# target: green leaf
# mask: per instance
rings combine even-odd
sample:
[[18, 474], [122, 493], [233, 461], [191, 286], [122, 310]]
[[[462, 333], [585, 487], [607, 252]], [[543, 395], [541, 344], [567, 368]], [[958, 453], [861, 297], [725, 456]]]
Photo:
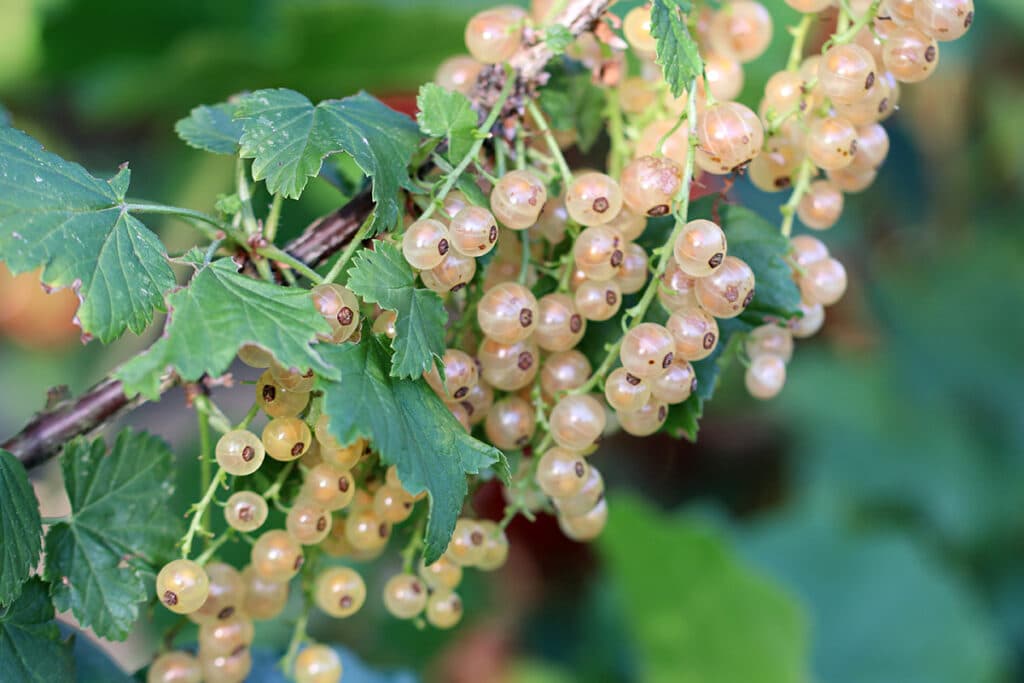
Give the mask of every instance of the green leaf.
[[101, 637], [117, 641], [126, 638], [139, 613], [139, 603], [147, 601], [157, 565], [171, 557], [181, 531], [179, 518], [168, 510], [173, 489], [172, 453], [162, 440], [151, 435], [126, 429], [119, 434], [109, 455], [102, 439], [89, 442], [80, 438], [68, 443], [61, 457], [62, 472], [72, 511], [68, 519], [51, 527], [46, 536], [46, 580], [50, 582], [54, 605], [62, 611], [70, 609], [81, 625], [90, 628]]
[[16, 274], [43, 266], [42, 282], [51, 287], [73, 287], [82, 301], [76, 316], [83, 331], [106, 342], [116, 338], [127, 328], [139, 334], [153, 318], [153, 310], [162, 306], [162, 294], [175, 284], [162, 242], [123, 206], [129, 173], [125, 170], [109, 183], [94, 177], [78, 165], [45, 151], [37, 141], [14, 128], [0, 128], [0, 257]]
[[539, 101], [540, 107], [549, 120], [551, 127], [556, 130], [574, 130], [577, 135], [577, 146], [584, 152], [588, 151], [596, 141], [602, 130], [604, 115], [605, 94], [602, 89], [593, 84], [589, 70], [583, 68], [578, 64], [565, 60], [560, 64], [554, 64], [551, 68], [552, 75], [547, 86], [541, 90]]
[[213, 153], [233, 155], [238, 152], [240, 139], [243, 131], [242, 122], [234, 120], [236, 105], [232, 103], [222, 103], [215, 105], [201, 105], [192, 109], [189, 116], [179, 120], [175, 125], [175, 130], [179, 137], [190, 146]]
[[11, 453], [0, 448], [0, 538], [0, 605], [7, 605], [19, 594], [21, 587], [37, 564], [41, 550], [42, 529], [38, 503], [24, 467]]
[[481, 469], [494, 465], [505, 482], [509, 479], [508, 465], [502, 452], [470, 436], [422, 379], [412, 380], [392, 378], [389, 372], [389, 353], [381, 340], [366, 331], [360, 344], [345, 344], [324, 349], [325, 357], [341, 371], [342, 381], [321, 381], [320, 388], [325, 391], [324, 413], [329, 415], [331, 433], [343, 443], [350, 443], [360, 437], [369, 438], [384, 463], [396, 465], [404, 487], [414, 494], [424, 491], [429, 493], [429, 515], [426, 530], [424, 557], [429, 565], [445, 551], [467, 494], [466, 475], [479, 473]]
[[807, 621], [798, 604], [778, 586], [744, 564], [720, 535], [694, 521], [675, 519], [660, 514], [635, 498], [612, 498], [609, 503], [609, 523], [598, 544], [622, 600], [628, 630], [634, 637], [643, 670], [638, 678], [649, 683], [802, 683], [806, 681]]
[[392, 343], [395, 352], [390, 373], [394, 377], [417, 378], [430, 369], [435, 359], [440, 359], [445, 350], [445, 326], [448, 316], [440, 296], [431, 290], [415, 287], [416, 275], [396, 246], [378, 240], [373, 250], [363, 249], [353, 258], [354, 264], [349, 273], [348, 287], [364, 300], [396, 312], [396, 335]]
[[656, 41], [656, 62], [662, 67], [664, 78], [674, 96], [679, 97], [684, 93], [694, 79], [702, 74], [704, 67], [696, 42], [690, 34], [687, 27], [685, 13], [691, 9], [690, 3], [683, 0], [654, 0], [651, 9], [651, 32]]
[[407, 166], [419, 140], [417, 128], [409, 118], [396, 112], [365, 92], [339, 100], [326, 100], [315, 106], [302, 94], [286, 89], [269, 89], [256, 91], [241, 98], [235, 116], [243, 122], [240, 156], [253, 159], [253, 175], [256, 180], [266, 180], [269, 192], [298, 199], [310, 178], [317, 175], [326, 156], [341, 152], [350, 154], [362, 170], [373, 179], [372, 195], [375, 202], [374, 226], [377, 232], [394, 227], [402, 213], [398, 195], [400, 189], [410, 184]]
[[574, 37], [569, 29], [565, 26], [561, 24], [553, 24], [545, 29], [544, 34], [544, 41], [553, 54], [558, 55], [563, 54], [569, 46], [574, 41]]
[[51, 683], [75, 680], [74, 665], [69, 641], [62, 641], [57, 623], [54, 619], [54, 609], [43, 582], [35, 577], [25, 584], [19, 598], [9, 607], [0, 607], [0, 680], [13, 683]]
[[467, 97], [459, 92], [447, 90], [433, 83], [428, 83], [421, 86], [417, 98], [417, 121], [422, 132], [431, 137], [449, 139], [449, 159], [459, 160], [466, 156], [475, 140], [475, 134], [478, 123], [478, 117]]
[[158, 396], [159, 377], [169, 365], [186, 381], [195, 381], [205, 374], [218, 377], [227, 370], [242, 344], [255, 344], [269, 350], [283, 366], [304, 370], [309, 368], [333, 378], [338, 375], [313, 346], [318, 334], [330, 334], [329, 326], [316, 311], [308, 290], [277, 286], [239, 274], [232, 259], [220, 259], [199, 271], [188, 286], [173, 293], [168, 298], [170, 320], [163, 337], [146, 353], [131, 360], [115, 373], [123, 381], [126, 394], [142, 393], [151, 399]]
[[968, 584], [906, 536], [891, 532], [858, 533], [839, 521], [835, 512], [813, 506], [799, 507], [739, 533], [740, 547], [751, 561], [789, 587], [807, 604], [814, 623], [818, 624], [813, 641], [814, 679], [834, 683], [976, 683], [995, 683], [1002, 680], [1007, 655], [986, 604], [972, 593]]

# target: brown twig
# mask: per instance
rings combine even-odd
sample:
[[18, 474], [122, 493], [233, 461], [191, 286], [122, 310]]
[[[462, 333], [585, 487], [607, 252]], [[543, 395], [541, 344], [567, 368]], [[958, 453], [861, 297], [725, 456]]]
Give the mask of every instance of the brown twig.
[[[13, 454], [28, 468], [40, 465], [57, 454], [64, 443], [77, 436], [91, 433], [109, 421], [143, 403], [141, 398], [128, 399], [124, 394], [120, 380], [107, 378], [76, 399], [63, 402], [38, 414], [30, 423], [0, 446]], [[301, 235], [283, 247], [286, 252], [311, 268], [320, 265], [349, 243], [373, 208], [372, 198], [368, 189], [357, 195], [346, 205], [309, 225]], [[554, 54], [544, 42], [538, 42], [521, 49], [509, 62], [517, 74], [517, 96], [507, 108], [510, 113], [521, 113], [525, 98], [534, 96], [537, 85], [542, 85], [545, 79], [544, 69]], [[555, 21], [566, 26], [574, 36], [592, 28], [611, 4], [611, 0], [570, 0]], [[471, 97], [478, 111], [490, 111], [504, 83], [504, 75], [500, 67], [490, 67], [482, 71]], [[161, 384], [161, 394], [174, 385], [174, 378], [169, 376]]]

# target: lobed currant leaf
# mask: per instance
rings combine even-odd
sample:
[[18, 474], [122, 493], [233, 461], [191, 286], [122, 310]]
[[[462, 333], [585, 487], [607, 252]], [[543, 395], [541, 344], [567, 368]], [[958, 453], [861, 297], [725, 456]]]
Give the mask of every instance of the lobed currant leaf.
[[335, 346], [325, 350], [324, 355], [341, 373], [341, 381], [320, 380], [320, 387], [325, 393], [323, 411], [329, 416], [331, 433], [342, 443], [350, 443], [361, 437], [369, 439], [385, 464], [395, 464], [404, 487], [414, 495], [426, 490], [429, 495], [429, 513], [425, 536], [424, 561], [428, 564], [439, 558], [446, 548], [468, 491], [465, 475], [479, 473], [484, 467], [493, 466], [505, 482], [510, 478], [507, 461], [501, 451], [474, 438], [466, 432], [447, 408], [422, 379], [411, 380], [392, 377], [389, 368], [389, 353], [382, 340], [366, 331], [360, 343]]
[[181, 531], [180, 520], [167, 512], [173, 490], [173, 455], [164, 441], [152, 435], [127, 429], [119, 434], [109, 454], [102, 438], [91, 441], [79, 438], [67, 444], [61, 457], [62, 472], [71, 507], [71, 516], [49, 528], [45, 541], [46, 563], [44, 576], [50, 583], [54, 605], [62, 611], [70, 609], [81, 625], [108, 639], [121, 640], [127, 636], [139, 613], [139, 604], [147, 600], [157, 566], [170, 558]]
[[685, 13], [691, 9], [691, 4], [685, 0], [653, 0], [651, 8], [651, 32], [656, 41], [656, 61], [662, 68], [664, 79], [675, 97], [681, 97], [694, 79], [702, 75], [704, 67], [697, 44], [687, 28]]
[[[597, 543], [622, 600], [626, 624], [645, 666], [641, 679], [653, 683], [689, 681], [796, 683], [805, 681], [809, 647], [807, 619], [799, 604], [783, 589], [747, 565], [721, 534], [695, 522], [661, 514], [636, 498], [610, 498], [608, 525]], [[650, 580], [651, 567], [658, 567], [658, 579]]]
[[354, 257], [347, 284], [352, 291], [366, 301], [396, 312], [396, 335], [392, 343], [394, 351], [390, 375], [402, 378], [417, 378], [432, 367], [445, 351], [445, 327], [448, 316], [442, 301], [434, 291], [415, 287], [416, 276], [399, 249], [390, 243], [378, 241], [373, 250], [363, 249]]
[[127, 211], [124, 200], [130, 175], [126, 167], [109, 182], [91, 176], [84, 168], [47, 151], [31, 137], [15, 129], [0, 126], [0, 257], [15, 274], [43, 267], [41, 281], [49, 287], [73, 287], [82, 301], [76, 315], [82, 331], [107, 343], [128, 329], [139, 334], [152, 320], [154, 309], [161, 309], [163, 293], [175, 285], [162, 243], [144, 224]]
[[232, 259], [220, 259], [199, 270], [187, 287], [175, 291], [167, 298], [170, 320], [162, 337], [145, 353], [132, 359], [116, 372], [128, 395], [141, 393], [151, 398], [159, 397], [159, 377], [171, 366], [184, 381], [196, 381], [204, 374], [219, 376], [227, 370], [241, 345], [254, 344], [269, 350], [281, 365], [305, 371], [309, 368], [333, 378], [338, 374], [324, 359], [314, 344], [319, 334], [328, 335], [331, 329], [315, 309], [308, 291], [277, 286], [239, 274]]
[[363, 92], [340, 100], [326, 100], [314, 106], [304, 95], [288, 89], [268, 89], [256, 91], [239, 99], [235, 116], [243, 125], [240, 156], [253, 159], [252, 171], [255, 180], [266, 180], [268, 191], [290, 198], [299, 198], [309, 179], [319, 173], [325, 157], [341, 152], [351, 155], [360, 168], [373, 179], [372, 196], [376, 205], [373, 225], [377, 233], [397, 225], [402, 209], [398, 195], [401, 188], [411, 186], [407, 166], [419, 140], [417, 127], [409, 118], [389, 108], [378, 100]]
[[188, 116], [175, 123], [175, 130], [179, 137], [190, 146], [213, 153], [233, 155], [238, 152], [240, 139], [243, 132], [242, 122], [234, 120], [236, 105], [232, 103], [221, 103], [214, 105], [203, 105], [193, 108]]
[[469, 151], [475, 140], [474, 136], [478, 123], [478, 117], [467, 97], [459, 92], [447, 90], [433, 83], [428, 83], [421, 86], [417, 98], [417, 121], [421, 130], [425, 135], [436, 138], [447, 138], [449, 142], [449, 158], [455, 160], [462, 159]]
[[76, 680], [70, 639], [63, 641], [55, 618], [54, 608], [44, 582], [36, 577], [26, 582], [19, 597], [12, 604], [4, 603], [0, 608], [0, 680], [21, 683], [48, 683]]
[[0, 504], [0, 601], [0, 605], [8, 605], [20, 593], [22, 586], [38, 563], [42, 545], [42, 528], [38, 503], [24, 467], [10, 452], [0, 449]]

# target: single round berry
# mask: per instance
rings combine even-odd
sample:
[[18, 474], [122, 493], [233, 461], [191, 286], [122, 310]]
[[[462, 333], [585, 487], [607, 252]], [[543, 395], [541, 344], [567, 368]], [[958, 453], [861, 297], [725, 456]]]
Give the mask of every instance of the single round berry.
[[684, 273], [695, 278], [702, 278], [711, 274], [721, 267], [727, 255], [727, 246], [725, 234], [716, 223], [702, 218], [687, 223], [673, 245], [673, 254], [675, 262]]
[[605, 397], [608, 403], [616, 411], [635, 411], [642, 407], [649, 399], [651, 395], [651, 388], [649, 384], [639, 377], [631, 374], [624, 368], [620, 367], [610, 373], [605, 382]]
[[589, 466], [585, 458], [577, 452], [561, 447], [553, 447], [544, 453], [537, 465], [535, 479], [537, 484], [545, 494], [554, 498], [572, 497], [581, 491], [587, 479]]
[[349, 470], [339, 468], [329, 462], [322, 462], [309, 469], [305, 474], [301, 494], [306, 499], [328, 512], [340, 510], [348, 506], [353, 499], [356, 489], [355, 479]]
[[293, 504], [286, 516], [286, 529], [291, 536], [302, 545], [315, 545], [321, 542], [330, 532], [332, 521], [331, 513], [320, 505], [312, 501], [300, 499]]
[[391, 534], [391, 525], [385, 520], [371, 507], [356, 509], [351, 511], [345, 523], [345, 539], [357, 550], [372, 553], [382, 549], [386, 546]]
[[427, 601], [425, 614], [428, 623], [436, 628], [443, 629], [449, 629], [458, 624], [462, 617], [463, 609], [461, 598], [456, 593], [448, 591], [440, 591], [432, 594]]
[[667, 215], [671, 211], [672, 203], [682, 184], [683, 170], [677, 163], [665, 157], [642, 156], [627, 164], [622, 172], [621, 183], [624, 202], [629, 209], [636, 213], [655, 217]]
[[261, 527], [266, 520], [269, 511], [266, 499], [252, 491], [240, 491], [231, 495], [226, 502], [224, 512], [227, 524], [238, 531], [245, 532], [251, 532]]
[[757, 156], [763, 145], [764, 139], [764, 129], [756, 114], [744, 105], [734, 102], [725, 102], [709, 106], [698, 118], [697, 132], [698, 143], [696, 160], [702, 169], [711, 174], [722, 175], [743, 167]]
[[478, 257], [488, 253], [494, 248], [498, 241], [499, 231], [494, 215], [489, 211], [480, 207], [468, 206], [456, 213], [449, 226], [449, 239], [452, 247], [458, 252], [466, 256]]
[[658, 431], [664, 424], [668, 415], [668, 409], [667, 405], [653, 397], [637, 411], [617, 411], [616, 416], [624, 431], [634, 436], [648, 436]]
[[421, 270], [420, 277], [426, 287], [440, 294], [457, 291], [470, 282], [475, 274], [476, 270], [476, 261], [474, 257], [461, 254], [454, 250], [450, 250], [439, 265], [429, 270]]
[[227, 656], [241, 648], [245, 648], [252, 644], [254, 636], [254, 626], [249, 617], [242, 612], [238, 612], [224, 619], [209, 621], [200, 624], [198, 635], [199, 649], [202, 656], [207, 657]]
[[202, 670], [202, 677], [204, 681], [223, 683], [242, 683], [248, 676], [252, 669], [252, 659], [251, 652], [248, 646], [226, 655], [212, 656], [208, 657], [200, 655], [200, 663]]
[[601, 534], [607, 522], [607, 503], [603, 497], [592, 509], [579, 516], [573, 516], [559, 515], [558, 519], [560, 527], [564, 534], [571, 539], [582, 542], [592, 540]]
[[875, 84], [877, 68], [873, 57], [868, 50], [855, 43], [833, 45], [825, 52], [819, 65], [818, 82], [825, 96], [829, 98], [835, 103], [850, 104], [862, 99]]
[[207, 599], [199, 609], [189, 615], [192, 620], [198, 622], [226, 619], [243, 610], [243, 604], [245, 588], [241, 574], [233, 567], [227, 564], [219, 562], [211, 562], [204, 567], [209, 583], [209, 587]]
[[792, 358], [794, 344], [792, 332], [787, 328], [772, 324], [764, 324], [752, 330], [745, 341], [745, 349], [748, 357], [752, 359], [762, 355], [776, 355], [786, 363]]
[[185, 559], [179, 559], [170, 562], [161, 569], [156, 579], [156, 593], [162, 604], [171, 611], [180, 614], [189, 614], [199, 609], [208, 597], [209, 589], [209, 579], [203, 568], [193, 561]]
[[648, 273], [648, 255], [642, 246], [634, 243], [627, 243], [623, 248], [624, 256], [623, 261], [616, 279], [621, 289], [624, 294], [632, 294], [641, 291], [647, 283]]
[[594, 508], [603, 497], [605, 490], [603, 478], [598, 469], [593, 465], [588, 463], [588, 471], [586, 480], [581, 488], [574, 495], [565, 497], [554, 497], [552, 500], [560, 516], [578, 516], [583, 515]]
[[468, 413], [471, 425], [477, 425], [484, 421], [492, 406], [494, 401], [494, 391], [487, 382], [479, 381], [459, 403]]
[[517, 396], [512, 395], [496, 402], [486, 417], [485, 428], [485, 433], [493, 445], [502, 450], [516, 450], [521, 449], [528, 445], [533, 436], [536, 425], [536, 414], [532, 405], [527, 401]]
[[494, 64], [505, 61], [512, 57], [519, 47], [522, 39], [523, 25], [526, 14], [521, 8], [510, 6], [503, 6], [479, 12], [471, 18], [467, 24], [464, 37], [467, 49], [474, 59], [484, 64]]
[[557, 402], [548, 418], [551, 436], [558, 445], [564, 448], [575, 450], [584, 450], [593, 445], [600, 437], [605, 427], [606, 419], [604, 408], [598, 400], [591, 395], [581, 394], [566, 396]]
[[572, 297], [562, 293], [552, 293], [541, 298], [537, 304], [537, 322], [534, 334], [534, 339], [540, 348], [546, 351], [564, 351], [574, 348], [582, 339], [586, 331], [586, 320], [577, 310]]
[[883, 47], [883, 60], [885, 68], [899, 81], [909, 83], [924, 81], [933, 73], [939, 62], [939, 49], [936, 40], [915, 27], [909, 25], [898, 27], [892, 30]]
[[295, 683], [340, 683], [343, 673], [343, 668], [341, 659], [335, 651], [324, 645], [312, 645], [307, 647], [295, 657], [294, 674]]
[[303, 420], [293, 417], [283, 417], [270, 420], [263, 430], [262, 439], [267, 455], [276, 460], [283, 461], [289, 461], [297, 459], [306, 453], [309, 448], [312, 438], [309, 428]]
[[812, 183], [798, 205], [797, 214], [802, 223], [808, 227], [817, 230], [825, 230], [835, 225], [842, 213], [844, 205], [844, 196], [835, 185], [827, 180], [817, 180]]
[[215, 455], [219, 466], [232, 475], [241, 476], [251, 474], [260, 468], [265, 456], [265, 450], [260, 438], [247, 430], [234, 430], [223, 435], [216, 444]]
[[477, 565], [482, 558], [485, 547], [486, 537], [485, 531], [480, 522], [469, 518], [460, 518], [456, 523], [446, 554], [452, 561], [463, 567]]
[[973, 23], [974, 15], [974, 0], [916, 0], [913, 7], [913, 16], [914, 22], [923, 32], [939, 41], [950, 41], [958, 39], [964, 35]]
[[674, 258], [669, 263], [659, 283], [657, 293], [659, 301], [665, 309], [671, 313], [686, 309], [697, 305], [695, 294], [695, 279], [682, 270]]
[[631, 374], [642, 379], [655, 376], [671, 364], [675, 353], [675, 341], [668, 329], [655, 323], [642, 323], [629, 330], [623, 337], [619, 353], [623, 367]]
[[792, 176], [803, 160], [803, 148], [797, 143], [782, 134], [766, 140], [764, 149], [751, 163], [747, 171], [752, 184], [763, 192], [773, 193], [781, 191], [790, 187], [792, 183]]
[[601, 282], [587, 279], [576, 289], [574, 302], [579, 313], [587, 320], [598, 321], [608, 320], [618, 312], [622, 303], [622, 289], [616, 280]]
[[375, 492], [373, 506], [376, 513], [386, 521], [392, 524], [396, 524], [406, 520], [412, 513], [415, 501], [413, 496], [400, 486], [384, 485]]
[[574, 349], [551, 354], [544, 362], [541, 369], [540, 383], [544, 399], [550, 401], [563, 392], [567, 392], [584, 385], [591, 375], [592, 369], [590, 362], [584, 354]]
[[287, 581], [297, 575], [302, 566], [304, 559], [301, 548], [297, 541], [286, 532], [282, 530], [271, 530], [262, 534], [252, 547], [250, 559], [253, 569], [261, 578], [271, 581], [278, 582]]
[[697, 379], [693, 368], [689, 362], [677, 356], [669, 367], [649, 380], [652, 396], [657, 400], [671, 405], [680, 403], [688, 399], [697, 386]]
[[823, 242], [815, 237], [808, 235], [799, 235], [791, 238], [791, 246], [792, 250], [791, 257], [794, 263], [801, 269], [805, 269], [811, 264], [825, 259], [829, 257], [829, 253], [827, 248]]
[[745, 384], [748, 391], [754, 398], [765, 400], [775, 397], [784, 386], [786, 375], [786, 365], [784, 360], [778, 356], [770, 354], [753, 357], [745, 374]]
[[272, 418], [289, 417], [295, 417], [304, 410], [309, 400], [309, 393], [302, 391], [287, 391], [274, 379], [272, 371], [268, 369], [258, 379], [255, 387], [256, 401], [262, 410]]
[[706, 311], [718, 318], [730, 318], [738, 316], [753, 301], [755, 282], [754, 273], [746, 263], [737, 257], [727, 256], [720, 268], [711, 275], [696, 281], [696, 296], [699, 303]]
[[479, 524], [484, 533], [485, 539], [482, 553], [476, 564], [477, 568], [483, 571], [494, 571], [503, 566], [507, 560], [509, 551], [509, 542], [504, 530], [491, 520], [480, 520]]
[[774, 118], [784, 116], [799, 109], [804, 96], [804, 79], [797, 73], [789, 71], [778, 71], [766, 83], [761, 106], [762, 116], [768, 120], [769, 114]]
[[499, 178], [490, 195], [491, 208], [498, 220], [505, 226], [514, 230], [523, 230], [532, 226], [537, 222], [541, 211], [547, 200], [547, 192], [543, 182], [533, 172], [526, 170], [514, 170]]
[[159, 655], [150, 665], [146, 678], [147, 683], [201, 683], [202, 677], [202, 671], [199, 661], [190, 653], [182, 651], [172, 651]]
[[[359, 308], [359, 301], [355, 294], [348, 288], [332, 283], [318, 285], [312, 289], [314, 303], [317, 309], [331, 328], [331, 334], [325, 340], [335, 343], [341, 343], [350, 339], [355, 333], [359, 326], [360, 321]], [[303, 389], [308, 391], [311, 387], [311, 384]], [[295, 387], [285, 387], [295, 391]]]
[[411, 619], [421, 613], [426, 605], [428, 594], [426, 587], [418, 577], [405, 573], [392, 576], [386, 584], [384, 590], [384, 603], [386, 610], [398, 619]]
[[479, 381], [479, 371], [476, 363], [470, 355], [458, 349], [448, 348], [442, 357], [442, 362], [445, 378], [443, 382], [436, 367], [432, 366], [428, 372], [424, 373], [424, 377], [433, 390], [446, 401], [462, 400]]
[[677, 125], [677, 120], [658, 119], [649, 124], [642, 130], [640, 138], [636, 142], [635, 152], [638, 156], [651, 155], [660, 155], [673, 161], [681, 167], [686, 167], [689, 155], [689, 140], [690, 126], [685, 122]]
[[267, 368], [276, 361], [270, 351], [262, 347], [255, 344], [245, 344], [238, 349], [238, 359], [247, 366], [260, 369]]
[[566, 194], [566, 207], [570, 217], [581, 225], [588, 226], [595, 226], [607, 223], [617, 216], [623, 205], [622, 191], [617, 182], [609, 176], [595, 172], [588, 172], [577, 176], [569, 185]]
[[714, 16], [708, 29], [708, 36], [712, 49], [716, 52], [733, 56], [742, 63], [751, 62], [765, 52], [771, 42], [773, 30], [772, 17], [761, 3], [750, 0], [736, 0], [723, 6]]
[[502, 343], [510, 344], [524, 340], [536, 330], [538, 302], [529, 289], [517, 283], [507, 282], [493, 287], [482, 295], [477, 308], [477, 320], [484, 334]]
[[890, 145], [888, 135], [884, 127], [877, 123], [867, 125], [857, 128], [857, 150], [850, 168], [861, 171], [876, 170], [882, 165], [888, 154]]
[[810, 125], [805, 140], [806, 151], [811, 161], [821, 168], [828, 170], [837, 170], [850, 166], [857, 150], [857, 131], [854, 125], [841, 117], [816, 118]]
[[802, 316], [791, 320], [789, 326], [795, 338], [808, 338], [816, 334], [823, 326], [825, 317], [824, 308], [821, 304], [809, 304], [801, 302], [800, 308]]
[[419, 575], [431, 590], [436, 591], [454, 590], [461, 582], [463, 574], [462, 567], [445, 555], [430, 565], [426, 565], [421, 561], [419, 568]]
[[316, 581], [314, 597], [316, 603], [319, 608], [330, 616], [338, 618], [346, 618], [352, 616], [363, 606], [366, 596], [366, 587], [362, 576], [354, 570], [348, 567], [332, 567], [320, 573]]
[[415, 221], [406, 229], [402, 239], [402, 251], [407, 262], [416, 269], [423, 270], [428, 270], [439, 266], [451, 249], [451, 239], [448, 229], [440, 221], [428, 218]]
[[471, 57], [466, 55], [457, 55], [444, 60], [439, 66], [434, 76], [434, 82], [446, 90], [459, 92], [465, 95], [469, 95], [475, 83], [481, 69], [482, 65]]
[[244, 596], [244, 612], [253, 619], [260, 620], [268, 620], [277, 617], [284, 609], [288, 601], [289, 585], [287, 581], [276, 582], [265, 579], [260, 576], [249, 566], [241, 573], [245, 587]]
[[698, 88], [702, 93], [705, 88], [710, 91], [716, 101], [730, 101], [740, 96], [743, 90], [745, 79], [742, 64], [738, 59], [722, 53], [710, 52], [704, 56], [705, 78]]
[[587, 228], [580, 233], [575, 243], [573, 252], [576, 266], [591, 280], [604, 281], [610, 280], [618, 274], [623, 262], [625, 241], [619, 233], [613, 229], [606, 226], [597, 226]]
[[530, 229], [551, 244], [559, 244], [564, 240], [567, 230], [568, 212], [566, 208], [564, 194], [549, 200], [543, 207], [535, 225]]
[[646, 56], [653, 56], [656, 51], [656, 41], [652, 34], [651, 8], [647, 6], [640, 6], [634, 8], [627, 13], [623, 21], [623, 34], [629, 46], [639, 54]]
[[522, 388], [531, 382], [539, 371], [540, 363], [539, 349], [533, 341], [528, 339], [510, 344], [506, 344], [487, 337], [478, 349], [478, 357], [481, 364], [483, 377], [492, 387], [504, 391], [514, 391]]
[[819, 303], [825, 306], [829, 306], [837, 302], [845, 292], [847, 285], [847, 275], [845, 269], [839, 261], [833, 258], [829, 258], [815, 262], [807, 267], [799, 280], [800, 289], [803, 300], [809, 303]]
[[674, 339], [676, 355], [682, 360], [693, 361], [698, 361], [708, 357], [716, 349], [719, 338], [719, 328], [717, 322], [713, 316], [698, 306], [694, 305], [679, 310], [671, 315], [666, 323], [666, 327]]

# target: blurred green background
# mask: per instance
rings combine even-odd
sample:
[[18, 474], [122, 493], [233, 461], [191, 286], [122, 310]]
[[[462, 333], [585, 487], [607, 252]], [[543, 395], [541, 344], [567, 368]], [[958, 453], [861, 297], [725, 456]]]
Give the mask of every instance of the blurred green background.
[[[703, 423], [699, 443], [612, 438], [594, 458], [610, 487], [610, 527], [595, 549], [564, 541], [551, 520], [511, 526], [514, 548], [508, 567], [494, 576], [471, 576], [464, 588], [468, 618], [452, 633], [423, 632], [386, 618], [376, 599], [350, 623], [313, 622], [315, 636], [344, 644], [376, 670], [408, 669], [429, 680], [521, 683], [670, 681], [689, 683], [816, 681], [823, 683], [980, 683], [1024, 680], [1024, 237], [1020, 221], [1024, 205], [1024, 1], [976, 0], [976, 22], [965, 40], [942, 45], [940, 69], [930, 81], [903, 89], [902, 110], [886, 124], [893, 142], [891, 157], [869, 192], [848, 199], [847, 214], [824, 239], [850, 270], [851, 289], [817, 338], [799, 344], [784, 394], [767, 405], [745, 398], [740, 372], [727, 373]], [[231, 0], [140, 3], [123, 0], [0, 0], [0, 99], [15, 124], [102, 176], [130, 159], [135, 194], [203, 210], [230, 187], [232, 162], [189, 149], [173, 135], [172, 124], [193, 106], [257, 87], [288, 86], [317, 99], [366, 89], [405, 110], [442, 58], [461, 51], [462, 27], [478, 0]], [[35, 281], [0, 276], [0, 436], [10, 434], [43, 403], [49, 386], [87, 387], [148, 340], [129, 337], [108, 348], [78, 344], [66, 299], [40, 296]], [[172, 395], [129, 419], [169, 438], [183, 456], [178, 488], [183, 502], [195, 496], [193, 421], [180, 396]], [[770, 0], [778, 29], [771, 52], [747, 68], [747, 93], [755, 96], [787, 50], [792, 11]], [[293, 232], [345, 199], [326, 183], [314, 182], [301, 203], [286, 206], [284, 228]], [[145, 663], [163, 620], [159, 613], [114, 655], [129, 670]], [[735, 196], [775, 221], [779, 199], [739, 182]], [[45, 511], [61, 509], [56, 469], [35, 474]], [[193, 234], [177, 223], [154, 223], [172, 247], [184, 247]], [[392, 555], [366, 571], [372, 596], [398, 562]], [[280, 648], [289, 626], [259, 629], [263, 648]], [[476, 506], [492, 511], [500, 502], [484, 498]]]

